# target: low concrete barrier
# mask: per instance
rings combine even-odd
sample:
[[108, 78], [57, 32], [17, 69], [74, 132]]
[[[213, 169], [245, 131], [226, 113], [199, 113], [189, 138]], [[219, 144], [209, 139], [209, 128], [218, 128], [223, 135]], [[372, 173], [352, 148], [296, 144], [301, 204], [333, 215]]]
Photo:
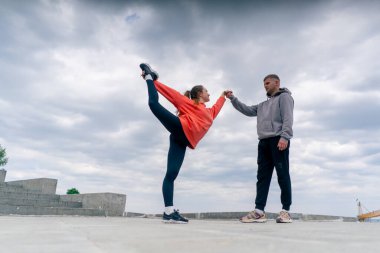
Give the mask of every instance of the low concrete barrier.
[[7, 185], [14, 186], [20, 186], [24, 188], [26, 190], [37, 192], [44, 194], [55, 194], [56, 192], [57, 183], [57, 179], [43, 178], [38, 178], [36, 179], [20, 180], [16, 181], [12, 181], [6, 182]]
[[124, 215], [124, 216], [129, 217], [137, 217], [146, 218], [149, 217], [145, 214], [141, 213], [130, 212], [126, 212]]
[[[180, 213], [184, 216], [190, 219], [209, 219], [232, 220], [237, 220], [246, 215], [249, 211], [244, 212], [215, 212], [193, 213]], [[304, 221], [334, 221], [353, 222], [357, 221], [356, 217], [346, 217], [342, 216], [322, 215], [306, 214], [298, 213], [290, 213], [293, 220]], [[266, 212], [267, 218], [274, 220], [278, 217], [278, 213], [274, 213]], [[162, 214], [156, 214], [152, 217], [162, 217]], [[150, 217], [153, 215], [145, 215], [145, 217]]]
[[126, 195], [122, 194], [110, 193], [89, 193], [87, 194], [78, 194], [60, 195], [60, 199], [64, 201], [78, 201], [82, 202], [84, 208], [94, 208], [104, 210], [107, 216], [123, 216], [124, 214], [126, 202]]

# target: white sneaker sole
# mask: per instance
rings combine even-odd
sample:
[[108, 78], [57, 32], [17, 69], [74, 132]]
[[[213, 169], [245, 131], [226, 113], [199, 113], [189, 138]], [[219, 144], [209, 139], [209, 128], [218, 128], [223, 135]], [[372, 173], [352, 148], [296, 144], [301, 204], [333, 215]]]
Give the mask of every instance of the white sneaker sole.
[[252, 219], [250, 220], [240, 220], [240, 222], [245, 223], [263, 223], [267, 222], [267, 219], [262, 219], [258, 220]]
[[188, 222], [181, 221], [171, 220], [173, 219], [169, 220], [162, 220], [163, 223], [168, 224], [188, 224]]

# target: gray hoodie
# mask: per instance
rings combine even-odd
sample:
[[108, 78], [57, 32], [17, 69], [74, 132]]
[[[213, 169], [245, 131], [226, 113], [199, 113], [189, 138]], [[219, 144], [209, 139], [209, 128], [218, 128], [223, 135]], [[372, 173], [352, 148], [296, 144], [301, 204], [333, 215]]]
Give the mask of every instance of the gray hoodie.
[[233, 105], [236, 109], [242, 113], [247, 116], [257, 116], [257, 130], [259, 140], [271, 137], [280, 136], [289, 141], [293, 136], [293, 132], [292, 128], [293, 122], [293, 115], [294, 101], [291, 95], [291, 92], [286, 88], [280, 88], [279, 91], [265, 101], [257, 105], [248, 106], [238, 100], [235, 96], [231, 96], [230, 99]]

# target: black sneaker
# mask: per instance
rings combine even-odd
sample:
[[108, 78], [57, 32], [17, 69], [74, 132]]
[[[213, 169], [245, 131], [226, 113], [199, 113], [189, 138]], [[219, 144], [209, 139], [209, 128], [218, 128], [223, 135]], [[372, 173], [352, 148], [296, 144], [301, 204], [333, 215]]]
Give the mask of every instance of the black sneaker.
[[166, 223], [173, 223], [182, 224], [186, 224], [188, 223], [188, 219], [185, 218], [179, 214], [179, 210], [174, 210], [174, 212], [169, 215], [167, 215], [164, 211], [163, 218], [163, 222]]
[[149, 65], [150, 64], [145, 63], [141, 63], [140, 65], [140, 69], [141, 68], [143, 72], [142, 76], [145, 80], [145, 76], [149, 74], [152, 76], [153, 80], [157, 80], [159, 76], [157, 72], [152, 69]]

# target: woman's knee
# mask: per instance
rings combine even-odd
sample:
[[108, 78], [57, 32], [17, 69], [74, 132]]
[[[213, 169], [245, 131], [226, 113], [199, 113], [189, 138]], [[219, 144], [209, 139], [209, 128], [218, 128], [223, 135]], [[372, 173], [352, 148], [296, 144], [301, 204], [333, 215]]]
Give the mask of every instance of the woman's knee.
[[149, 107], [152, 111], [156, 111], [154, 110], [158, 109], [159, 105], [159, 102], [155, 100], [151, 99], [149, 99], [148, 103]]
[[178, 176], [178, 172], [174, 171], [168, 171], [165, 176], [165, 180], [169, 181], [174, 182], [177, 176]]

